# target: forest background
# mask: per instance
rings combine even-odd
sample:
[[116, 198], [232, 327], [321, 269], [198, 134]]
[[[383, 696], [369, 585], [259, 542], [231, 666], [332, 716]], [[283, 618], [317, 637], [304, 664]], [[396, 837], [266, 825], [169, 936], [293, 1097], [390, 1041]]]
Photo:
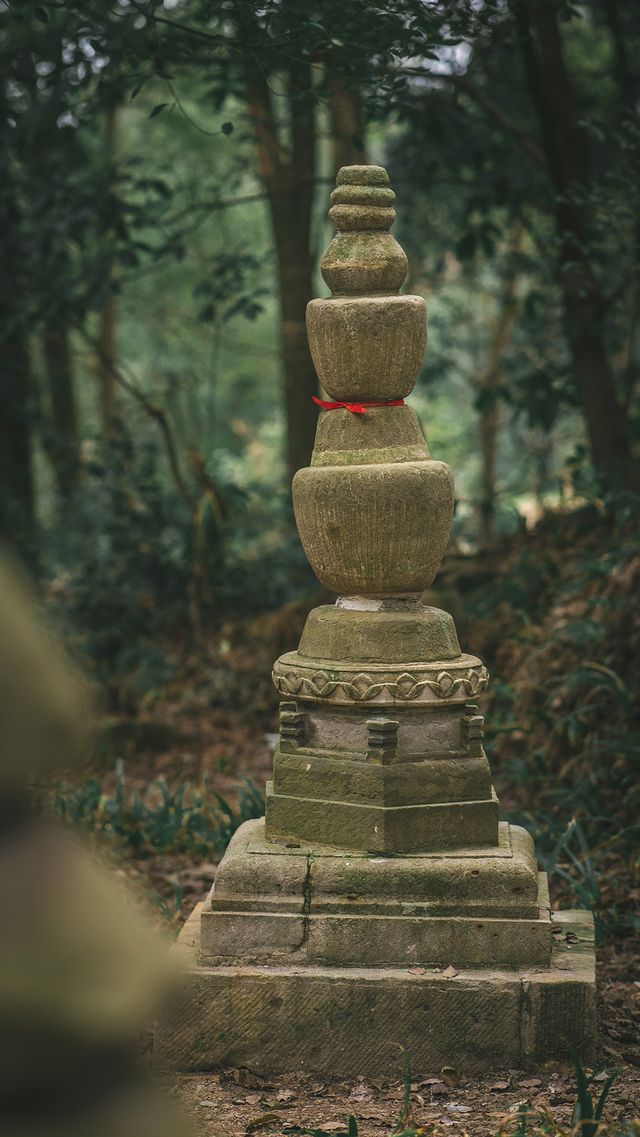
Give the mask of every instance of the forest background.
[[[326, 214], [334, 173], [344, 163], [384, 163], [399, 198], [395, 233], [410, 257], [406, 289], [427, 297], [430, 324], [428, 353], [412, 401], [435, 455], [454, 469], [458, 500], [451, 544], [432, 601], [455, 611], [463, 643], [486, 659], [494, 678], [486, 710], [490, 756], [508, 812], [533, 829], [556, 899], [595, 908], [600, 936], [624, 945], [638, 927], [638, 684], [640, 261], [640, 7], [631, 0], [309, 0], [162, 0], [1, 0], [0, 216], [3, 267], [0, 286], [0, 538], [35, 581], [42, 604], [96, 688], [97, 741], [87, 768], [49, 786], [57, 815], [116, 845], [135, 877], [156, 891], [171, 921], [207, 888], [214, 862], [240, 819], [260, 812], [275, 719], [269, 668], [277, 654], [294, 646], [318, 589], [299, 545], [290, 508], [289, 476], [309, 459], [315, 427], [317, 381], [307, 349], [303, 312], [310, 297], [326, 294], [317, 263], [332, 234]], [[640, 1056], [618, 1027], [620, 1053]]]

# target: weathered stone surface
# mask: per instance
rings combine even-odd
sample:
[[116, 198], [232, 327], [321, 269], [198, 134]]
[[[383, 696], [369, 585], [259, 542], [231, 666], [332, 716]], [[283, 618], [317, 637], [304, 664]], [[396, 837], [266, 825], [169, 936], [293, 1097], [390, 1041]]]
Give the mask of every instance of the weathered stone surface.
[[446, 661], [460, 658], [461, 653], [452, 616], [438, 608], [428, 608], [412, 602], [394, 609], [385, 608], [383, 601], [377, 610], [342, 609], [327, 604], [313, 609], [306, 622], [298, 649], [299, 655], [313, 659], [330, 659], [342, 662], [355, 661], [364, 665], [371, 662], [375, 663]]
[[[387, 173], [382, 167], [356, 166], [342, 168], [338, 173], [335, 202], [329, 212], [337, 232], [321, 261], [322, 275], [334, 294], [343, 295], [397, 292], [404, 280], [407, 270], [407, 258], [400, 246], [387, 230], [395, 219], [395, 212], [390, 205]], [[349, 187], [352, 192], [346, 192], [344, 187]]]
[[495, 796], [486, 800], [384, 807], [370, 804], [279, 795], [274, 792], [273, 783], [268, 781], [266, 792], [266, 822], [268, 835], [273, 838], [294, 836], [302, 840], [358, 850], [398, 852], [402, 853], [444, 850], [452, 848], [489, 845], [497, 843], [499, 806]]
[[[331, 704], [318, 706], [307, 702], [295, 703], [300, 720], [300, 734], [295, 747], [296, 752], [302, 749], [314, 752], [317, 757], [340, 758], [361, 764], [365, 761], [375, 771], [377, 765], [370, 750], [371, 730], [377, 722], [395, 722], [393, 756], [381, 761], [381, 765], [420, 761], [436, 758], [467, 758], [471, 756], [483, 757], [482, 738], [470, 738], [476, 721], [484, 722], [473, 704], [406, 706], [404, 715], [398, 715], [392, 707], [372, 707], [363, 715], [359, 708]], [[280, 754], [289, 753], [292, 749], [286, 740], [281, 740]], [[457, 780], [455, 763], [450, 761], [451, 778]]]
[[525, 830], [501, 826], [500, 857], [494, 848], [458, 851], [456, 856], [370, 856], [313, 845], [297, 848], [290, 841], [275, 848], [264, 837], [264, 822], [247, 822], [237, 833], [223, 859], [202, 916], [202, 957], [205, 962], [333, 963], [341, 966], [472, 965], [548, 964], [552, 945], [546, 878], [537, 872], [532, 840]]
[[536, 1060], [542, 1061], [546, 1058], [556, 1058], [567, 1063], [572, 1061], [572, 1050], [583, 1056], [583, 1063], [594, 1062], [596, 1011], [596, 989], [594, 932], [591, 914], [582, 910], [553, 913], [554, 924], [560, 924], [565, 932], [577, 937], [577, 942], [568, 943], [562, 936], [555, 943], [551, 969], [533, 970], [523, 984], [522, 1049]]
[[331, 591], [343, 594], [399, 595], [420, 592], [433, 581], [447, 544], [453, 513], [453, 481], [450, 469], [444, 462], [427, 461], [390, 464], [350, 465], [347, 472], [343, 467], [315, 466], [299, 470], [294, 479], [292, 489], [296, 522], [307, 558], [320, 582]]
[[457, 658], [426, 662], [366, 663], [366, 670], [356, 663], [303, 657], [297, 652], [288, 652], [275, 662], [273, 673], [274, 684], [283, 697], [346, 706], [373, 706], [414, 707], [425, 704], [444, 706], [463, 705], [486, 689], [488, 678], [487, 670], [477, 657], [464, 654]]
[[200, 916], [198, 908], [182, 933], [177, 950], [192, 969], [188, 983], [158, 1025], [155, 1046], [156, 1062], [186, 1071], [209, 1070], [221, 1066], [246, 1067], [262, 1075], [293, 1071], [343, 1077], [390, 1077], [402, 1075], [399, 1047], [405, 1046], [413, 1072], [436, 1071], [446, 1064], [473, 1072], [493, 1067], [526, 1068], [545, 1061], [571, 1062], [570, 1047], [574, 1046], [585, 1065], [593, 1061], [595, 1044], [593, 1006], [595, 982], [592, 922], [588, 913], [554, 913], [553, 922], [579, 930], [581, 944], [555, 947], [551, 968], [502, 969], [498, 968], [462, 969], [453, 978], [434, 971], [416, 973], [415, 969], [265, 966], [198, 967]]
[[441, 853], [395, 856], [372, 855], [320, 845], [285, 842], [277, 844], [265, 839], [264, 819], [244, 823], [235, 834], [216, 873], [215, 885], [210, 894], [211, 906], [258, 911], [263, 904], [268, 910], [316, 913], [340, 912], [397, 915], [449, 915], [462, 914], [467, 904], [475, 915], [537, 918], [539, 907], [548, 907], [548, 898], [539, 896], [541, 885], [531, 836], [522, 828], [501, 823], [498, 843], [483, 849], [458, 848], [454, 855]]
[[491, 798], [491, 777], [487, 760], [484, 756], [460, 758], [454, 761], [448, 758], [425, 760], [418, 762], [391, 762], [386, 765], [346, 758], [338, 753], [333, 757], [314, 754], [310, 748], [297, 748], [295, 752], [277, 754], [275, 758], [274, 779], [274, 792], [279, 795], [307, 798], [320, 798], [323, 802], [338, 801], [386, 807], [461, 802]]
[[[321, 384], [332, 399], [343, 401], [389, 401], [406, 397], [412, 390], [424, 358], [427, 335], [425, 302], [420, 296], [407, 296], [318, 299], [309, 302], [306, 316], [310, 350]], [[361, 429], [366, 429], [376, 419], [367, 415], [358, 420]], [[320, 416], [320, 424], [330, 420], [333, 424], [339, 416]], [[386, 418], [390, 426], [394, 420]]]
[[325, 466], [338, 467], [342, 466], [424, 461], [430, 458], [427, 444], [414, 411], [409, 406], [371, 407], [363, 414], [356, 414], [344, 408], [338, 408], [319, 416], [315, 444], [310, 467]]

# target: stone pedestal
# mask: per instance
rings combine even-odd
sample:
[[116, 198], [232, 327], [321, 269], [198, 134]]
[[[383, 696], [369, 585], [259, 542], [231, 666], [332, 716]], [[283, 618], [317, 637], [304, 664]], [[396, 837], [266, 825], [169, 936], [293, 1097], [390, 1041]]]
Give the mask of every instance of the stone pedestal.
[[320, 581], [340, 598], [311, 612], [298, 648], [275, 662], [274, 682], [282, 697], [273, 781], [267, 784], [266, 818], [242, 825], [225, 852], [209, 897], [186, 926], [180, 945], [191, 970], [190, 983], [158, 1030], [157, 1049], [187, 1070], [243, 1064], [263, 1073], [299, 1069], [340, 1076], [399, 1073], [398, 1043], [406, 1047], [414, 1071], [455, 1062], [467, 1069], [569, 1059], [572, 1047], [588, 1062], [594, 1053], [595, 987], [592, 919], [585, 913], [550, 913], [546, 875], [538, 872], [533, 842], [526, 830], [499, 822], [499, 807], [483, 745], [483, 720], [477, 701], [488, 684], [483, 662], [461, 650], [450, 614], [422, 604], [419, 595], [432, 583], [448, 540], [453, 507], [453, 480], [446, 464], [432, 459], [414, 412], [402, 403], [415, 381], [424, 354], [426, 321], [422, 298], [398, 295], [407, 260], [390, 233], [394, 198], [384, 169], [349, 166], [340, 171], [330, 214], [338, 231], [321, 265], [334, 296], [308, 305], [308, 331], [318, 374], [332, 401], [321, 414], [311, 466], [297, 474], [292, 485], [296, 518], [305, 551]]
[[552, 950], [549, 966], [478, 966], [461, 968], [455, 976], [431, 968], [274, 964], [203, 964], [199, 953], [202, 909], [199, 905], [184, 928], [177, 947], [189, 972], [188, 982], [160, 1024], [156, 1038], [157, 1063], [186, 1071], [209, 1071], [221, 1066], [244, 1067], [263, 1075], [297, 1071], [344, 1079], [360, 1076], [399, 1078], [402, 1072], [401, 1046], [407, 1050], [414, 1075], [437, 1072], [446, 1064], [466, 1073], [491, 1069], [529, 1069], [544, 1063], [570, 1063], [573, 1048], [586, 1065], [594, 1061], [595, 979], [592, 919], [584, 910], [552, 913]]

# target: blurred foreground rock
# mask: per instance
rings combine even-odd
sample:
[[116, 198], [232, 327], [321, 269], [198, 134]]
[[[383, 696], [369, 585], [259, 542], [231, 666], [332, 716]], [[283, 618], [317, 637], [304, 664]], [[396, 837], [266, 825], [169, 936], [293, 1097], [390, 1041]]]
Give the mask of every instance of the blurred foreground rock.
[[140, 1067], [140, 1038], [174, 980], [166, 946], [117, 879], [93, 861], [87, 853], [39, 819], [34, 790], [35, 779], [84, 758], [88, 747], [90, 699], [82, 681], [40, 620], [34, 600], [13, 570], [0, 564], [0, 944], [0, 1133], [58, 1137], [180, 1137], [186, 1129]]

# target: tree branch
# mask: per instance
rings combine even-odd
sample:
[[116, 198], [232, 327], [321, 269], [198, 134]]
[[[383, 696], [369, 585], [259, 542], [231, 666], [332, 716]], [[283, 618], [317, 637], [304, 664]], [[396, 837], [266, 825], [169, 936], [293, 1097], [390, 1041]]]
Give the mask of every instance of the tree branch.
[[178, 490], [189, 509], [193, 510], [195, 501], [182, 475], [172, 431], [168, 418], [163, 408], [151, 401], [148, 397], [137, 385], [127, 378], [123, 374], [102, 351], [99, 342], [88, 335], [83, 329], [79, 328], [80, 333], [84, 339], [98, 355], [103, 366], [108, 369], [113, 379], [118, 385], [135, 399], [145, 412], [158, 426], [164, 438], [169, 463]]
[[444, 78], [477, 103], [495, 123], [518, 140], [526, 152], [539, 167], [547, 172], [548, 164], [545, 153], [528, 131], [511, 120], [495, 102], [481, 89], [468, 80], [466, 76], [452, 74]]

